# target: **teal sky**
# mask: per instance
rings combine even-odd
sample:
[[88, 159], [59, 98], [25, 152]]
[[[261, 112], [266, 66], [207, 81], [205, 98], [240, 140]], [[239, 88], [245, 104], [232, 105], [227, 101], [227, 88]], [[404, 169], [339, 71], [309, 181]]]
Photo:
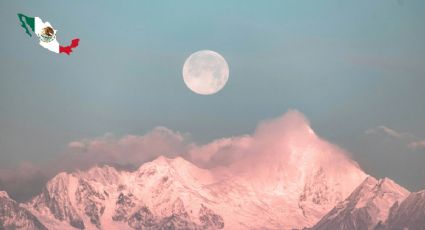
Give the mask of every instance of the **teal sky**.
[[[226, 1], [0, 1], [0, 167], [13, 167], [23, 161], [41, 163], [62, 154], [70, 141], [101, 136], [106, 133], [113, 133], [118, 136], [129, 134], [142, 135], [157, 126], [165, 126], [173, 130], [190, 133], [196, 142], [203, 143], [222, 137], [251, 133], [259, 121], [279, 116], [291, 109], [297, 109], [306, 115], [319, 135], [348, 150], [367, 172], [377, 177], [388, 176], [412, 190], [425, 187], [425, 149], [404, 147], [410, 141], [425, 140], [425, 0], [296, 1]], [[191, 53], [204, 49], [214, 50], [226, 58], [230, 68], [230, 78], [223, 90], [213, 96], [203, 96], [192, 93], [184, 84], [181, 73], [184, 61]], [[81, 39], [80, 45], [71, 56], [54, 54], [40, 47], [35, 37], [29, 38], [18, 24], [17, 13], [40, 17], [58, 29], [58, 42], [67, 43], [76, 36]], [[411, 140], [390, 139], [386, 137], [367, 135], [366, 131], [382, 125], [412, 136]]]

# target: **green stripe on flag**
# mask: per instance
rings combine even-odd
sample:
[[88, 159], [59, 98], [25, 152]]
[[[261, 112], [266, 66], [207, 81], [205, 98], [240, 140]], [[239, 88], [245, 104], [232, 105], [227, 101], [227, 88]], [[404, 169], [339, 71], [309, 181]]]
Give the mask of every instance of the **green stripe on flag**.
[[18, 14], [18, 17], [21, 23], [21, 25], [25, 30], [27, 34], [31, 37], [32, 36], [27, 27], [27, 24], [30, 27], [33, 32], [34, 32], [35, 22], [34, 18], [26, 16], [22, 14]]

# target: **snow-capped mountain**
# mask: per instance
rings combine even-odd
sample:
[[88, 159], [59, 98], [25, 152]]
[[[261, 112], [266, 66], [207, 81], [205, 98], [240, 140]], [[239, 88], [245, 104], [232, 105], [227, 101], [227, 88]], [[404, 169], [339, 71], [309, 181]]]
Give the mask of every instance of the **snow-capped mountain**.
[[29, 209], [52, 229], [56, 229], [60, 225], [61, 229], [73, 227], [79, 229], [212, 229], [220, 229], [224, 227], [223, 217], [217, 214], [211, 207], [208, 194], [202, 194], [202, 188], [208, 181], [209, 177], [202, 177], [206, 172], [193, 166], [188, 162], [180, 158], [172, 160], [161, 157], [154, 161], [143, 165], [136, 172], [120, 172], [111, 167], [106, 166], [101, 168], [96, 167], [86, 172], [68, 173], [61, 173], [48, 182], [42, 193], [26, 205]]
[[408, 191], [390, 179], [386, 178], [378, 180], [370, 176], [366, 178], [364, 182], [357, 187], [347, 199], [340, 203], [321, 219], [313, 228], [314, 230], [337, 229], [343, 230], [362, 229], [374, 229], [375, 226], [382, 223], [387, 220], [390, 209], [392, 205], [403, 200], [403, 199], [409, 195]]
[[[254, 146], [252, 151], [262, 151], [260, 155], [254, 154], [231, 166], [234, 175], [258, 195], [261, 206], [270, 210], [268, 216], [273, 217], [273, 221], [280, 224], [273, 226], [279, 229], [285, 229], [311, 227], [338, 203], [346, 198], [367, 176], [356, 163], [348, 158], [344, 151], [318, 137], [307, 123], [296, 124], [297, 128], [289, 134], [283, 133], [277, 139], [272, 141], [266, 140], [264, 145]], [[267, 127], [263, 134], [261, 129], [257, 131], [257, 135], [268, 137]]]
[[[182, 158], [169, 159], [162, 156], [155, 160], [144, 164], [135, 172], [118, 171], [114, 168], [106, 166], [72, 173], [60, 173], [47, 183], [41, 194], [35, 197], [24, 206], [49, 229], [219, 229], [279, 229], [302, 228], [313, 224], [339, 201], [343, 199], [350, 187], [354, 186], [353, 180], [362, 181], [366, 175], [354, 164], [352, 168], [339, 174], [332, 174], [333, 168], [315, 167], [311, 168], [297, 181], [287, 179], [288, 173], [284, 169], [274, 168], [282, 178], [263, 178], [263, 184], [259, 184], [262, 174], [254, 180], [247, 179], [247, 171], [221, 168], [210, 170], [201, 169]], [[256, 171], [267, 171], [259, 164]], [[344, 184], [344, 179], [350, 183]]]
[[0, 191], [0, 229], [14, 229], [37, 230], [43, 230], [47, 229], [38, 219], [27, 210], [9, 197], [7, 193], [3, 191]]
[[[299, 177], [298, 181], [290, 180], [289, 173], [282, 169], [281, 178], [277, 177], [262, 178], [264, 172], [276, 170], [275, 166], [264, 169], [261, 161], [253, 171], [261, 172], [257, 177], [249, 179], [252, 174], [240, 168], [219, 168], [211, 170], [202, 169], [181, 158], [169, 159], [161, 156], [155, 160], [144, 164], [135, 172], [119, 171], [110, 166], [95, 167], [87, 171], [80, 171], [72, 173], [60, 173], [48, 182], [41, 193], [26, 204], [19, 204], [9, 198], [5, 192], [0, 192], [0, 229], [156, 229], [288, 229], [310, 227], [317, 223], [312, 229], [402, 229], [406, 226], [410, 229], [419, 229], [424, 226], [425, 206], [425, 191], [412, 194], [388, 178], [378, 180], [365, 174], [354, 163], [352, 169], [348, 164], [345, 172], [333, 167], [322, 167], [312, 164], [296, 173], [305, 172], [305, 177]], [[363, 180], [344, 198], [345, 193], [354, 183], [354, 179]]]
[[[363, 182], [367, 176], [356, 163], [350, 159], [345, 151], [317, 136], [303, 116], [295, 111], [286, 116], [260, 124], [253, 135], [216, 141], [201, 147], [195, 147], [185, 155], [172, 159], [161, 157], [143, 164], [135, 171], [120, 171], [108, 166], [94, 167], [88, 170], [69, 173], [59, 173], [46, 184], [41, 193], [30, 201], [20, 206], [26, 209], [48, 229], [287, 229], [311, 227], [316, 223], [337, 204], [347, 198], [357, 186]], [[229, 163], [209, 166], [216, 161]]]
[[48, 182], [40, 194], [24, 205], [48, 229], [272, 229], [287, 229], [311, 227], [335, 206], [339, 202], [344, 200], [367, 176], [353, 160], [349, 159], [344, 151], [318, 137], [305, 121], [295, 119], [290, 122], [283, 120], [280, 125], [289, 125], [291, 132], [284, 132], [271, 135], [268, 126], [276, 124], [272, 123], [261, 126], [254, 136], [256, 141], [247, 143], [243, 158], [225, 167], [203, 169], [180, 157], [173, 159], [162, 157], [142, 165], [135, 172], [119, 171], [111, 167], [95, 167], [89, 170], [70, 173], [60, 173]]
[[395, 203], [390, 212], [389, 217], [385, 224], [386, 226], [380, 229], [393, 230], [403, 229], [416, 230], [425, 230], [425, 189], [419, 192], [411, 193], [404, 201]]
[[[392, 229], [401, 226], [420, 226], [416, 220], [421, 221], [423, 217], [424, 204], [423, 193], [414, 193], [402, 202], [409, 192], [389, 179], [377, 180], [363, 172], [356, 162], [352, 161], [345, 151], [317, 136], [304, 118], [295, 112], [282, 118], [260, 124], [252, 136], [215, 141], [202, 147], [195, 147], [186, 155], [172, 159], [161, 157], [141, 165], [136, 171], [121, 171], [109, 166], [95, 167], [88, 170], [69, 173], [63, 172], [56, 175], [44, 187], [41, 193], [25, 204], [19, 204], [12, 200], [4, 193], [0, 193], [0, 229], [108, 229], [186, 229], [300, 229], [304, 228], [327, 229], [372, 229], [376, 225], [377, 229]], [[216, 160], [227, 164], [207, 166]]]

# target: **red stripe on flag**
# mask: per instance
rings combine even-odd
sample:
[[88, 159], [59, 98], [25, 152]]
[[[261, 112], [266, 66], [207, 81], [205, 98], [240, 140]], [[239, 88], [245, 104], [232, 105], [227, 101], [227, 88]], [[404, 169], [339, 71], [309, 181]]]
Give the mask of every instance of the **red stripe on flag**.
[[69, 54], [71, 53], [73, 48], [76, 48], [79, 44], [80, 39], [76, 38], [78, 39], [74, 39], [71, 41], [71, 45], [67, 46], [60, 46], [59, 49], [59, 53], [66, 53], [67, 55], [71, 55]]

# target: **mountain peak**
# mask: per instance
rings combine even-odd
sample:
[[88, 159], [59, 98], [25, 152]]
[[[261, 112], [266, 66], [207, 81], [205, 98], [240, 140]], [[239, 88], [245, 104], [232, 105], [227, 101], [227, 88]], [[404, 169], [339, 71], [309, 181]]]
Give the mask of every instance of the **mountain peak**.
[[400, 203], [394, 204], [390, 212], [388, 219], [385, 223], [385, 229], [393, 230], [394, 229], [424, 229], [425, 223], [425, 190], [420, 191], [412, 193]]
[[379, 182], [380, 181], [371, 176], [367, 176], [355, 190], [350, 195], [350, 197], [356, 197], [361, 196], [364, 192], [368, 192], [372, 190]]
[[139, 167], [138, 171], [141, 171], [149, 169], [156, 169], [160, 171], [165, 171], [163, 170], [170, 171], [168, 170], [177, 171], [183, 171], [187, 170], [189, 171], [199, 169], [197, 166], [192, 163], [181, 157], [170, 158], [163, 156], [159, 156], [159, 157], [151, 161], [144, 164]]
[[0, 229], [27, 229], [48, 230], [32, 213], [15, 201], [8, 196], [6, 192], [0, 190]]
[[409, 193], [409, 191], [397, 184], [389, 178], [385, 178], [378, 180], [370, 176], [365, 179], [365, 180], [350, 196], [348, 199], [356, 200], [355, 208], [362, 208], [377, 202], [380, 203], [386, 203], [385, 207], [389, 208], [393, 203], [402, 199], [406, 197]]
[[407, 196], [410, 192], [403, 187], [398, 184], [389, 178], [385, 177], [385, 178], [379, 180], [377, 187], [378, 188], [383, 192], [394, 192], [396, 191], [401, 194], [405, 194]]
[[160, 155], [162, 156], [160, 156], [156, 158], [151, 161], [145, 163], [141, 165], [138, 169], [138, 171], [143, 170], [144, 170], [147, 168], [158, 168], [169, 167], [170, 162], [174, 159], [172, 159], [167, 157]]
[[372, 176], [367, 176], [360, 186], [362, 185], [369, 186], [375, 186], [378, 182], [379, 181], [383, 179], [378, 180]]
[[174, 159], [172, 158], [170, 158], [163, 155], [162, 155], [158, 157], [154, 160], [153, 160], [154, 162], [163, 163], [168, 163]]
[[378, 180], [374, 177], [368, 176], [350, 195], [347, 199], [340, 203], [327, 214], [312, 228], [316, 230], [327, 229], [371, 229], [379, 223], [383, 223], [388, 217], [391, 207], [396, 203], [401, 201], [409, 195], [409, 191], [387, 178]]
[[113, 167], [106, 165], [103, 166], [96, 166], [91, 168], [87, 171], [78, 171], [78, 172], [74, 174], [77, 176], [85, 179], [99, 182], [105, 185], [106, 184], [113, 184], [118, 183], [119, 178], [120, 176], [120, 172], [116, 169]]

